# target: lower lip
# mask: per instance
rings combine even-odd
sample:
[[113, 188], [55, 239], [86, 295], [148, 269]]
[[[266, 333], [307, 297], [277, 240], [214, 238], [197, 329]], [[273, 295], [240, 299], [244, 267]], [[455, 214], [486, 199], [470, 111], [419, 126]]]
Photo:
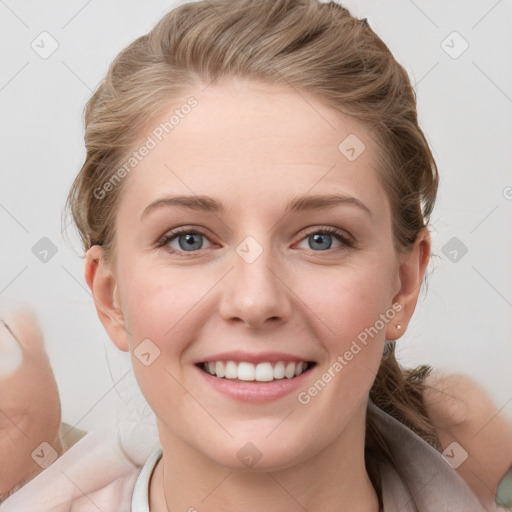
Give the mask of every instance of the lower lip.
[[251, 402], [271, 402], [297, 391], [308, 377], [312, 369], [312, 367], [299, 376], [289, 379], [283, 379], [266, 382], [247, 382], [215, 377], [197, 367], [197, 370], [211, 387], [217, 391], [232, 398], [242, 401]]

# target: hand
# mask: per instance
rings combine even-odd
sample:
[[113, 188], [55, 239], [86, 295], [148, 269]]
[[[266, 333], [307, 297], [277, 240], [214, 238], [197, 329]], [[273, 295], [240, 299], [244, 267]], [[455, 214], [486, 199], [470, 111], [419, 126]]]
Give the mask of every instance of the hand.
[[43, 467], [37, 463], [37, 457], [31, 455], [44, 441], [49, 444], [59, 457], [63, 453], [63, 447], [60, 439], [61, 409], [58, 389], [44, 346], [43, 337], [34, 314], [27, 310], [18, 310], [0, 319], [0, 502], [42, 471]]
[[468, 455], [456, 470], [472, 489], [487, 510], [496, 510], [495, 500], [498, 484], [512, 465], [512, 422], [496, 406], [485, 392], [468, 376], [433, 373], [427, 378], [424, 396], [424, 401], [428, 416], [436, 429], [443, 451], [455, 440]]

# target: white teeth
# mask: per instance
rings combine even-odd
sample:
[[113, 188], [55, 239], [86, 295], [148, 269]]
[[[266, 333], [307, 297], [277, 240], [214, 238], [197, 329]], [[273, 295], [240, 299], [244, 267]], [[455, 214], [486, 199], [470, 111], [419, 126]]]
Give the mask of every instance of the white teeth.
[[299, 376], [301, 374], [305, 371], [307, 367], [307, 363], [305, 362], [301, 363], [297, 363], [295, 371], [295, 376]]
[[285, 367], [283, 362], [278, 362], [274, 367], [274, 379], [283, 379], [285, 375]]
[[273, 369], [271, 363], [265, 362], [264, 363], [260, 363], [256, 366], [255, 373], [255, 380], [260, 381], [272, 381], [274, 377], [273, 373]]
[[288, 378], [293, 378], [295, 375], [295, 367], [296, 367], [295, 363], [291, 362], [289, 363], [288, 363], [285, 369], [285, 377]]
[[215, 364], [215, 372], [218, 377], [224, 377], [225, 375], [225, 366], [223, 362], [217, 361]]
[[[251, 381], [255, 380], [255, 368], [254, 364], [247, 362], [240, 362], [238, 365], [238, 379], [245, 381]], [[219, 375], [217, 372], [217, 378]], [[215, 364], [219, 364], [218, 362]]]
[[228, 361], [226, 364], [225, 373], [225, 377], [228, 379], [236, 379], [238, 375], [238, 365], [233, 361]]
[[285, 378], [290, 379], [301, 375], [307, 368], [307, 362], [289, 362], [287, 363], [282, 361], [274, 363], [268, 362], [263, 362], [256, 365], [250, 362], [220, 361], [210, 361], [203, 364], [203, 369], [212, 375], [220, 378], [233, 379], [237, 379], [243, 381], [248, 381], [269, 382], [273, 380], [281, 380]]

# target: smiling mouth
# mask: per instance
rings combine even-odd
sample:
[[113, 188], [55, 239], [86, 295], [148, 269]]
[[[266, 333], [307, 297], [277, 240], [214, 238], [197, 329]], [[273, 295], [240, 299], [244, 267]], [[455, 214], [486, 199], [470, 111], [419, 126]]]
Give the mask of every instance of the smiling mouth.
[[210, 361], [197, 364], [201, 370], [217, 378], [242, 381], [247, 382], [269, 382], [295, 378], [311, 369], [317, 363], [305, 361], [293, 362], [280, 361], [276, 362], [263, 362], [256, 364], [244, 361]]

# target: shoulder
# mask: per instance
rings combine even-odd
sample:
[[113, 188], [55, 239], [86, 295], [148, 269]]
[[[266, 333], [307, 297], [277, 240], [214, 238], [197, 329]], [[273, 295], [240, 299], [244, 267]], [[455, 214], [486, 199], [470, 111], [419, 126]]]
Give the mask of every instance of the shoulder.
[[457, 470], [485, 506], [494, 506], [498, 484], [512, 464], [512, 422], [503, 409], [499, 407], [477, 381], [466, 375], [435, 372], [425, 381], [424, 402], [426, 411], [437, 432], [443, 450], [450, 449], [450, 454], [457, 450]]
[[507, 418], [505, 411], [501, 410], [488, 393], [475, 379], [463, 374], [451, 374], [439, 371], [435, 371], [426, 378], [423, 398], [426, 411], [432, 423], [436, 428], [452, 430], [462, 434], [487, 436], [489, 432], [498, 433], [506, 437], [511, 435], [511, 418]]
[[465, 375], [444, 373], [437, 370], [433, 370], [423, 383], [425, 384], [423, 397], [425, 408], [432, 423], [437, 427], [443, 427], [463, 424], [469, 419], [470, 413], [470, 402], [482, 402], [483, 396], [483, 391], [474, 380]]

